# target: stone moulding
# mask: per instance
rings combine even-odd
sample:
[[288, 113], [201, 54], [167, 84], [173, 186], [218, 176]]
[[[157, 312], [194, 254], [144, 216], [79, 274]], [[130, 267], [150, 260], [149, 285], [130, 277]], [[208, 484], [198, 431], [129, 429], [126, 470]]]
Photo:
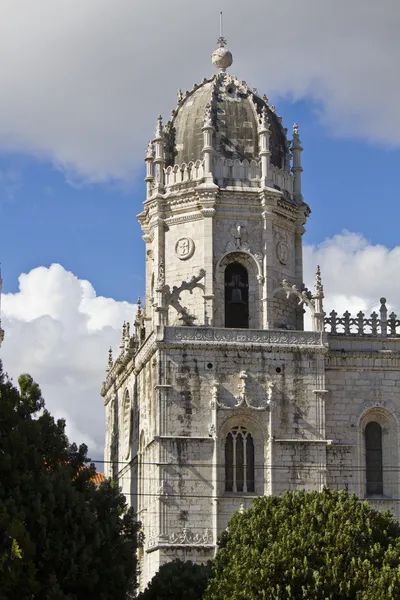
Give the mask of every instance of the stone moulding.
[[260, 344], [286, 346], [304, 346], [325, 347], [327, 344], [326, 335], [319, 332], [312, 332], [277, 330], [237, 330], [221, 328], [193, 327], [166, 327], [164, 333], [164, 337], [163, 341], [167, 343], [207, 343], [212, 342], [240, 344]]
[[213, 536], [212, 531], [206, 527], [202, 533], [194, 533], [187, 528], [183, 528], [181, 532], [173, 533], [166, 536], [160, 536], [154, 533], [148, 537], [147, 552], [152, 552], [160, 548], [175, 548], [179, 547], [188, 548], [192, 547], [195, 548], [214, 549]]
[[188, 545], [194, 545], [213, 544], [213, 537], [212, 533], [210, 529], [205, 529], [203, 533], [199, 533], [195, 534], [191, 531], [186, 528], [183, 528], [182, 532], [174, 533], [169, 536], [169, 541], [171, 544]]

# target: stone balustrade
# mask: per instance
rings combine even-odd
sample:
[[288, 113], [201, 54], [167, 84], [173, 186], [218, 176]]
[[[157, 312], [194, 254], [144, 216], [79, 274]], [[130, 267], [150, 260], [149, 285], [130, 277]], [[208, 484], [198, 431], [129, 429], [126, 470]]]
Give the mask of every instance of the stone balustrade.
[[385, 298], [380, 298], [381, 305], [378, 313], [374, 311], [368, 318], [362, 311], [358, 312], [356, 316], [352, 316], [347, 310], [341, 317], [334, 309], [328, 316], [324, 318], [325, 331], [332, 336], [357, 336], [362, 337], [366, 336], [373, 337], [400, 337], [400, 321], [393, 311], [389, 316]]
[[[237, 159], [233, 160], [220, 157], [213, 164], [213, 176], [216, 183], [221, 187], [228, 185], [244, 185], [250, 187], [259, 187], [261, 179], [261, 167], [260, 162], [255, 160], [249, 161], [245, 159], [241, 161]], [[204, 167], [204, 161], [197, 160], [197, 161], [170, 166], [164, 169], [165, 187], [169, 188], [191, 182], [201, 182], [205, 176]], [[269, 164], [267, 184], [271, 187], [279, 189], [285, 192], [291, 197], [294, 190], [293, 175], [289, 172]]]

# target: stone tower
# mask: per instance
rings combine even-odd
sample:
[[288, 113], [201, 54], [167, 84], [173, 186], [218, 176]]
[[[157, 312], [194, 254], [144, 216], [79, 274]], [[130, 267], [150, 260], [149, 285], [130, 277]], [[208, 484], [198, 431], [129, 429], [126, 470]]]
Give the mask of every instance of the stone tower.
[[[146, 155], [146, 197], [139, 219], [144, 234], [146, 266], [146, 301], [138, 308], [133, 331], [124, 323], [118, 357], [109, 356], [106, 380], [102, 389], [106, 410], [106, 464], [135, 508], [146, 538], [144, 547], [140, 552], [142, 588], [163, 563], [178, 557], [203, 563], [214, 556], [217, 539], [233, 512], [250, 505], [255, 496], [281, 493], [287, 489], [320, 490], [324, 484], [345, 488], [382, 505], [390, 497], [399, 497], [398, 471], [389, 477], [383, 469], [398, 457], [397, 442], [400, 371], [400, 342], [396, 340], [397, 315], [388, 317], [384, 298], [379, 315], [338, 318], [334, 311], [326, 318], [323, 311], [323, 289], [318, 268], [313, 292], [303, 287], [302, 238], [309, 209], [301, 193], [301, 141], [295, 124], [291, 141], [269, 100], [227, 71], [233, 61], [222, 37], [212, 59], [218, 72], [186, 93], [178, 92], [178, 103], [168, 124], [158, 117], [154, 139], [149, 143]], [[311, 311], [312, 331], [304, 331], [303, 310]]]
[[[254, 495], [279, 493], [289, 485], [318, 488], [324, 483], [325, 462], [321, 452], [324, 427], [322, 412], [324, 344], [322, 337], [322, 287], [318, 281], [314, 295], [303, 288], [302, 259], [302, 236], [309, 209], [301, 194], [301, 145], [297, 124], [290, 142], [279, 117], [266, 98], [226, 71], [233, 58], [221, 38], [212, 58], [218, 72], [184, 94], [178, 91], [178, 104], [165, 128], [160, 115], [146, 155], [146, 197], [143, 210], [138, 216], [146, 246], [146, 303], [138, 309], [133, 337], [124, 324], [119, 356], [114, 363], [110, 353], [106, 382], [103, 387], [107, 416], [106, 461], [110, 461], [109, 474], [119, 478], [123, 489], [136, 509], [147, 540], [141, 555], [143, 585], [162, 564], [176, 557], [205, 562], [214, 555], [217, 538], [233, 511], [250, 504]], [[304, 302], [313, 310], [315, 332], [303, 332]], [[306, 456], [312, 467], [305, 473], [292, 466], [297, 458]], [[296, 445], [294, 437], [315, 439], [315, 443]], [[308, 424], [304, 423], [304, 405], [311, 402]]]

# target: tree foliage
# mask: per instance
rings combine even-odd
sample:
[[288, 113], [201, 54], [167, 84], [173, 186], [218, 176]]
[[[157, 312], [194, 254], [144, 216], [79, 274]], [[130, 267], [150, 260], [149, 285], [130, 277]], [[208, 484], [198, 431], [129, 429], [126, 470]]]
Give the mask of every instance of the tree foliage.
[[204, 596], [205, 600], [229, 600], [330, 599], [390, 600], [400, 598], [400, 524], [391, 517], [390, 512], [382, 513], [371, 509], [367, 502], [359, 502], [356, 496], [349, 496], [343, 491], [331, 491], [325, 488], [321, 493], [287, 492], [284, 496], [258, 497], [251, 508], [232, 517], [227, 531], [222, 534], [208, 589]]
[[139, 538], [138, 526], [132, 512], [127, 509], [125, 499], [114, 484], [107, 481], [97, 487], [93, 482], [95, 468], [88, 459], [86, 447], [69, 443], [65, 433], [65, 421], [55, 421], [46, 409], [39, 386], [27, 374], [19, 377], [19, 391], [4, 374], [0, 363], [0, 599], [4, 599], [84, 600], [125, 600], [127, 591], [136, 587], [136, 550]]
[[201, 600], [207, 585], [211, 572], [211, 561], [205, 565], [195, 564], [190, 561], [183, 562], [177, 559], [162, 566], [150, 582], [145, 591], [138, 596], [138, 600]]

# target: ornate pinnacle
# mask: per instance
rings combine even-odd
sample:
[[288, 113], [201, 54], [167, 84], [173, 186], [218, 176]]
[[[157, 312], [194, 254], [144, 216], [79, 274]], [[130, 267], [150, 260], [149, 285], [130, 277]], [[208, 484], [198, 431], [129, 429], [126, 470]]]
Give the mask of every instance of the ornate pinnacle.
[[266, 94], [264, 94], [263, 97], [264, 102], [267, 104], [268, 104], [268, 96], [267, 98]]
[[181, 102], [183, 98], [183, 94], [181, 89], [179, 88], [177, 92], [178, 103], [179, 102]]
[[314, 288], [314, 297], [319, 296], [319, 297], [323, 297], [323, 288], [321, 274], [320, 266], [318, 264], [316, 271], [315, 281]]
[[108, 360], [106, 372], [109, 373], [113, 366], [112, 348], [110, 346], [108, 353]]
[[122, 327], [122, 331], [120, 347], [121, 350], [124, 349], [125, 345], [126, 329], [126, 325], [125, 320]]
[[212, 108], [210, 103], [207, 103], [205, 110], [204, 119], [204, 126], [207, 127], [212, 127]]
[[156, 138], [161, 138], [163, 134], [163, 130], [162, 117], [161, 115], [158, 115], [157, 119], [156, 134], [155, 132]]
[[293, 128], [293, 139], [299, 141], [300, 141], [299, 134], [299, 128], [297, 123], [294, 123]]
[[142, 298], [138, 297], [137, 304], [137, 310], [135, 322], [139, 322], [142, 316], [141, 301], [141, 299]]
[[150, 140], [147, 147], [146, 158], [148, 160], [152, 160], [154, 157], [154, 151], [153, 142], [151, 141]]
[[270, 121], [269, 120], [268, 112], [266, 106], [263, 106], [262, 111], [262, 113], [260, 119], [260, 127], [263, 129], [269, 130]]

